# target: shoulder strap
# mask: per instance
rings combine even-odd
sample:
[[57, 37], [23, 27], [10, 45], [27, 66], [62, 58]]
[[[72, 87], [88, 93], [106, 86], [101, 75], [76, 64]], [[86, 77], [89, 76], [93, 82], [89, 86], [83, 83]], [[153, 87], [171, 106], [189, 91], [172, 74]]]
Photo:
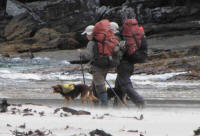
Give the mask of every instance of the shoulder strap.
[[140, 46], [138, 40], [135, 35], [136, 34], [132, 33], [132, 37], [135, 39], [136, 43], [136, 45], [138, 48], [138, 50]]
[[104, 33], [104, 38], [102, 42], [103, 50], [103, 57], [104, 55], [105, 43], [106, 35]]

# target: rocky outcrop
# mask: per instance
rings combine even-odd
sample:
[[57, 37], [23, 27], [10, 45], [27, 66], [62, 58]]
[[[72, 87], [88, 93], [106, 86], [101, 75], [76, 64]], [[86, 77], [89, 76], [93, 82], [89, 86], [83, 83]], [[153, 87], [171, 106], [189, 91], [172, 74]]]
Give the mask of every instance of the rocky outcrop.
[[[140, 24], [144, 26], [147, 38], [168, 36], [190, 34], [199, 34], [200, 24], [199, 22], [200, 18], [200, 2], [197, 0], [192, 1], [188, 3], [183, 0], [170, 1], [148, 0], [126, 0], [112, 1], [99, 0], [95, 1], [89, 0], [84, 1], [78, 0], [59, 0], [41, 1], [25, 3], [29, 1], [21, 0], [22, 3], [16, 0], [12, 0], [12, 4], [16, 4], [20, 11], [22, 10], [27, 12], [17, 14], [13, 18], [6, 26], [0, 24], [0, 27], [5, 27], [5, 32], [0, 32], [2, 35], [0, 39], [0, 52], [10, 51], [14, 53], [27, 51], [31, 48], [34, 51], [53, 49], [73, 49], [83, 47], [85, 46], [87, 42], [86, 38], [80, 35], [80, 34], [88, 24], [94, 24], [99, 20], [105, 18], [118, 22], [121, 27], [123, 21], [127, 18], [137, 18]], [[10, 14], [15, 11], [10, 10]]]
[[8, 24], [12, 17], [11, 16], [8, 16], [4, 17], [0, 17], [0, 43], [1, 43], [6, 41], [6, 37], [4, 35], [5, 28], [7, 24]]
[[4, 35], [8, 41], [18, 40], [28, 38], [34, 35], [35, 30], [36, 32], [37, 26], [37, 22], [33, 20], [31, 16], [30, 16], [26, 13], [24, 13], [12, 19], [8, 25], [6, 26]]
[[158, 50], [154, 50], [151, 52], [149, 52], [149, 56], [147, 62], [147, 63], [140, 64], [136, 64], [134, 73], [139, 73], [156, 74], [172, 72], [178, 72], [182, 71], [187, 72], [189, 73], [183, 75], [179, 75], [169, 79], [170, 80], [184, 80], [182, 79], [189, 80], [200, 80], [200, 52], [199, 54], [200, 48], [200, 42], [197, 42], [192, 45], [184, 48], [174, 49], [169, 49], [165, 50], [165, 49]]

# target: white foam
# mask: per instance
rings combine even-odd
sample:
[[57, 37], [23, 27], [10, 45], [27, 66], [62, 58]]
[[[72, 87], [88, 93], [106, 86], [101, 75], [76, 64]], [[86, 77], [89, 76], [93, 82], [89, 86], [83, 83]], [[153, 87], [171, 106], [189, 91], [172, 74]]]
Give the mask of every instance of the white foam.
[[0, 69], [0, 74], [4, 74], [2, 73], [7, 74], [12, 73], [7, 69]]
[[0, 74], [0, 78], [9, 79], [13, 79], [18, 80], [16, 79], [21, 80], [42, 80], [40, 76], [36, 74], [32, 74], [18, 73], [15, 72], [11, 73], [4, 73]]
[[36, 57], [32, 59], [37, 60], [50, 60], [50, 58], [46, 57], [42, 58], [40, 57]]
[[64, 60], [59, 63], [66, 65], [70, 64], [71, 63], [65, 60]]
[[[21, 80], [39, 80], [37, 81], [44, 80], [52, 80], [71, 81], [77, 82], [83, 80], [83, 75], [81, 74], [73, 74], [67, 73], [63, 74], [58, 72], [59, 73], [42, 74], [26, 73], [22, 73], [10, 71], [6, 69], [0, 69], [0, 78], [6, 79]], [[188, 72], [181, 72], [177, 73], [169, 73], [157, 75], [147, 75], [143, 74], [139, 75], [135, 75], [131, 76], [131, 81], [139, 85], [149, 85], [157, 87], [177, 86], [186, 86], [188, 87], [193, 86], [199, 86], [200, 84], [200, 82], [192, 82], [176, 81], [170, 82], [172, 81], [165, 81], [168, 79], [174, 76], [187, 73]], [[113, 86], [116, 79], [117, 74], [113, 74], [109, 73], [107, 76], [106, 80], [110, 83], [111, 86]], [[92, 75], [88, 73], [85, 73], [84, 76], [85, 79], [91, 81], [92, 79]]]
[[195, 87], [200, 87], [200, 82], [196, 81], [198, 82], [193, 82], [179, 81], [175, 81], [169, 82], [171, 81], [167, 82], [160, 82], [156, 81], [155, 83], [155, 81], [151, 81], [147, 80], [148, 81], [133, 81], [133, 83], [135, 83], [139, 85], [148, 85], [158, 87], [158, 88], [163, 87], [178, 86], [184, 87], [184, 86], [188, 88], [189, 87], [193, 87], [197, 86]]
[[0, 98], [10, 98], [6, 96], [0, 93]]
[[21, 61], [22, 59], [18, 57], [14, 58], [11, 59], [14, 61]]
[[135, 75], [131, 76], [131, 80], [155, 80], [153, 81], [160, 80], [166, 80], [175, 76], [185, 74], [188, 72], [178, 72], [176, 73], [169, 73], [154, 75], [145, 75], [147, 74]]

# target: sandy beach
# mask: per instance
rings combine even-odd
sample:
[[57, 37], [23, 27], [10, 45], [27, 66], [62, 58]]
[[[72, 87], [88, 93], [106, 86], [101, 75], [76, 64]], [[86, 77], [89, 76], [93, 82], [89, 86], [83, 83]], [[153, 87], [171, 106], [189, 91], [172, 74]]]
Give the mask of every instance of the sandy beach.
[[199, 125], [200, 112], [199, 108], [195, 108], [159, 107], [154, 108], [150, 107], [142, 110], [141, 109], [133, 108], [128, 109], [126, 108], [115, 109], [111, 108], [105, 109], [93, 108], [89, 107], [71, 106], [69, 107], [78, 110], [82, 110], [86, 111], [90, 113], [89, 115], [74, 115], [68, 112], [66, 112], [60, 107], [53, 104], [52, 106], [48, 105], [25, 104], [19, 105], [13, 105], [9, 106], [8, 111], [0, 114], [0, 135], [2, 136], [15, 135], [11, 133], [19, 133], [24, 134], [30, 131], [35, 132], [37, 129], [46, 134], [45, 136], [91, 136], [90, 132], [97, 129], [102, 130], [107, 133], [113, 136], [180, 136], [194, 136], [194, 130], [198, 129]]
[[[194, 130], [197, 130], [200, 126], [200, 90], [199, 92], [200, 84], [199, 80], [167, 80], [175, 76], [187, 74], [187, 71], [175, 71], [171, 73], [155, 74], [136, 74], [131, 77], [133, 84], [136, 89], [146, 100], [146, 105], [144, 109], [137, 109], [133, 103], [129, 102], [129, 109], [122, 107], [118, 109], [112, 108], [112, 101], [110, 101], [109, 108], [107, 109], [92, 108], [88, 105], [81, 108], [79, 99], [75, 100], [70, 107], [76, 110], [84, 110], [90, 112], [90, 115], [73, 115], [62, 110], [62, 107], [66, 107], [65, 103], [65, 99], [58, 94], [53, 94], [50, 86], [60, 83], [74, 82], [75, 83], [82, 83], [83, 79], [81, 71], [66, 72], [63, 67], [70, 67], [69, 61], [78, 59], [76, 52], [76, 50], [63, 50], [59, 51], [54, 51], [35, 53], [35, 58], [31, 60], [30, 59], [10, 58], [1, 60], [2, 67], [0, 70], [0, 101], [5, 97], [11, 105], [6, 113], [0, 113], [0, 136], [16, 136], [19, 131], [22, 135], [31, 131], [36, 133], [36, 129], [46, 134], [45, 136], [91, 136], [90, 132], [97, 129], [102, 130], [113, 136], [194, 136]], [[153, 39], [150, 40], [150, 49], [161, 48], [165, 47], [170, 48], [183, 48], [190, 45], [198, 40], [198, 36], [185, 36], [174, 38], [157, 40]], [[116, 73], [111, 73], [106, 77], [113, 87], [116, 76]], [[92, 78], [90, 74], [85, 71], [86, 84], [90, 84]], [[178, 39], [178, 43], [171, 44], [176, 38]], [[52, 69], [58, 67], [60, 71], [53, 70]], [[55, 113], [56, 109], [60, 110]], [[187, 38], [187, 42], [183, 41]]]

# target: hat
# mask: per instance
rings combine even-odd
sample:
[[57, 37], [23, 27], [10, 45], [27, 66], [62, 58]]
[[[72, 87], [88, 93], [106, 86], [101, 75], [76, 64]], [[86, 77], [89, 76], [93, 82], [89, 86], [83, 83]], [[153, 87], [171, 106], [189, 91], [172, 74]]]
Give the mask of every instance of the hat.
[[119, 27], [118, 24], [115, 22], [110, 22], [110, 24], [115, 34], [116, 33], [120, 31], [118, 31]]
[[84, 32], [81, 33], [82, 35], [87, 34], [88, 35], [92, 35], [94, 26], [92, 25], [90, 25], [86, 27], [84, 31]]

